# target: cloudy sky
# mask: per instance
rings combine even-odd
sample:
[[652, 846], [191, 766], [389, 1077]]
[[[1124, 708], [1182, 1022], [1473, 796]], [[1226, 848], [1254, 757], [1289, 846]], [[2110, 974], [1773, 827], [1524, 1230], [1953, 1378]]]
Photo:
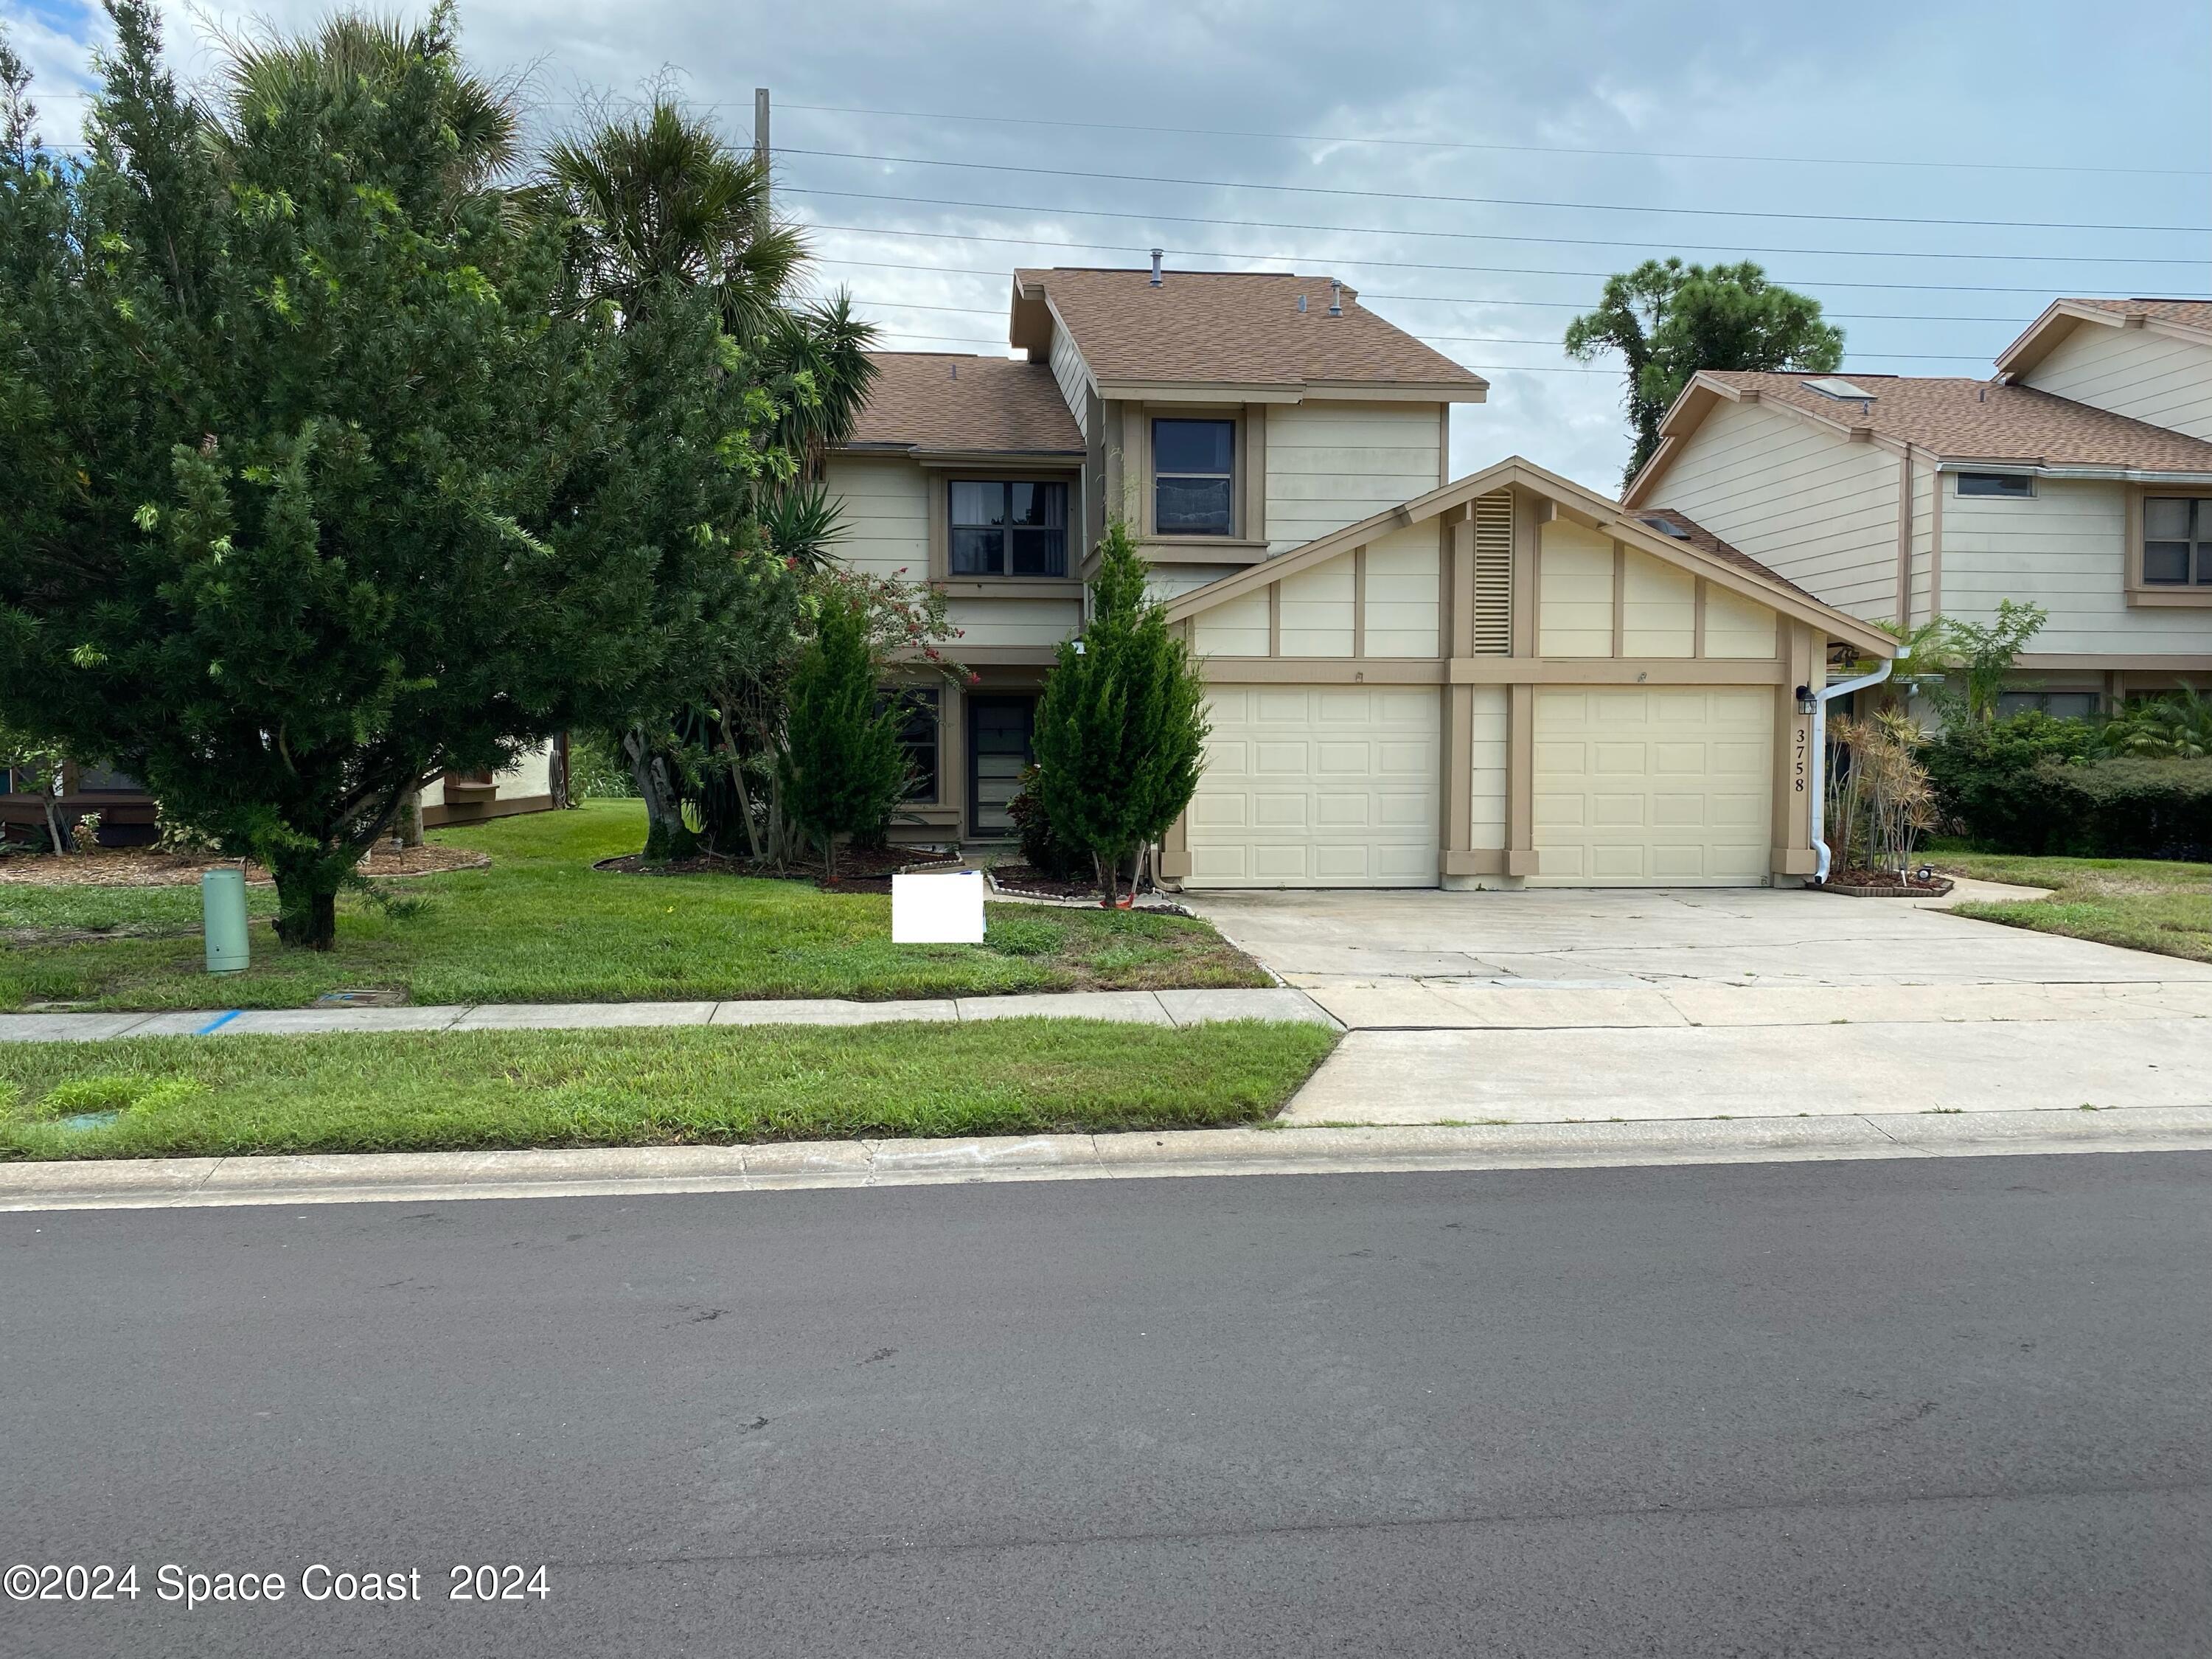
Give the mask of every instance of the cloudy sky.
[[[1159, 245], [1172, 268], [1287, 270], [1344, 277], [1372, 308], [1491, 379], [1491, 402], [1455, 412], [1455, 471], [1515, 452], [1610, 490], [1626, 453], [1616, 369], [1572, 365], [1556, 344], [1567, 319], [1595, 300], [1603, 276], [1653, 255], [1759, 259], [1774, 276], [1814, 294], [1847, 331], [1847, 368], [1867, 374], [1977, 374], [2053, 295], [2212, 293], [2212, 6], [2151, 0], [2117, 28], [2075, 3], [1864, 0], [1853, 3], [1392, 3], [1390, 0], [1119, 0], [1118, 3], [945, 0], [767, 6], [658, 0], [462, 0], [465, 42], [481, 68], [520, 75], [538, 132], [573, 125], [592, 92], [633, 93], [660, 76], [750, 143], [753, 87], [770, 87], [782, 207], [816, 229], [819, 283], [851, 289], [896, 349], [1003, 349], [1009, 270], [1017, 264], [1136, 264]], [[0, 0], [0, 16], [40, 76], [47, 137], [71, 137], [103, 19], [77, 0]], [[305, 24], [330, 9], [326, 0], [269, 0], [252, 8], [167, 3], [173, 54], [187, 78], [212, 63], [219, 29]]]

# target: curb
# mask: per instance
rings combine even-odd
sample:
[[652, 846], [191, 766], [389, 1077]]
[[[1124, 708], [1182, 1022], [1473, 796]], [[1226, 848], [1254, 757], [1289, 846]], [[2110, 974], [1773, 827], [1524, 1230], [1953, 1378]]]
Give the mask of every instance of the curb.
[[2212, 1151], [2212, 1106], [1751, 1120], [1686, 1120], [1651, 1122], [1206, 1130], [988, 1139], [808, 1142], [753, 1146], [70, 1161], [0, 1166], [0, 1212], [713, 1193], [1062, 1180], [1582, 1168], [2172, 1151]]

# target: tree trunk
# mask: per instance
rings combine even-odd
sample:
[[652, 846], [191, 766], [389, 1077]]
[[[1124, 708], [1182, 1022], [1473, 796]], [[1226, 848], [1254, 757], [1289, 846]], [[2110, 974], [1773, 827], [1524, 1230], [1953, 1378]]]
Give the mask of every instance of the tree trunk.
[[326, 951], [334, 947], [336, 883], [325, 874], [322, 861], [315, 860], [302, 867], [270, 866], [278, 890], [279, 911], [275, 926], [279, 939], [287, 945]]
[[419, 848], [423, 842], [422, 806], [419, 789], [410, 789], [404, 795], [394, 819], [393, 833], [404, 848]]
[[44, 806], [45, 816], [53, 854], [58, 856], [70, 852], [71, 843], [58, 808], [50, 796]]
[[634, 727], [623, 736], [623, 746], [647, 813], [648, 826], [645, 856], [650, 860], [664, 860], [671, 856], [681, 830], [680, 804], [667, 787], [661, 762], [641, 727]]
[[835, 886], [838, 881], [836, 860], [836, 836], [833, 832], [824, 836], [823, 841], [825, 865], [825, 885]]

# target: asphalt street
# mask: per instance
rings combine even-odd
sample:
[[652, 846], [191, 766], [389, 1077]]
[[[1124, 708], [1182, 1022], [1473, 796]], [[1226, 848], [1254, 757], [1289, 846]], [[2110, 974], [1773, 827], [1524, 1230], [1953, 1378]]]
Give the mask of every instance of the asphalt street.
[[[0, 1566], [137, 1566], [137, 1598], [0, 1601], [0, 1653], [13, 1655], [1219, 1655], [2173, 1656], [2212, 1652], [2212, 1154], [2172, 1153], [1662, 1169], [1022, 1183], [877, 1190], [0, 1216]], [[222, 1574], [278, 1575], [281, 1601], [165, 1601]], [[350, 1572], [408, 1599], [364, 1601]]]

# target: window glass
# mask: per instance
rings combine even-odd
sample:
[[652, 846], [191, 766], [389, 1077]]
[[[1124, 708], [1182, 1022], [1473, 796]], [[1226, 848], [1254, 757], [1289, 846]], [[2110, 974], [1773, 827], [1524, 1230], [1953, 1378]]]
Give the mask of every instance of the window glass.
[[1234, 532], [1234, 422], [1163, 419], [1153, 422], [1153, 463], [1156, 483], [1155, 528], [1162, 535], [1229, 535]]
[[2033, 496], [2033, 477], [2010, 474], [1963, 472], [1958, 475], [1956, 493], [1962, 496], [2001, 496], [2023, 498]]
[[935, 803], [939, 798], [940, 693], [934, 690], [909, 689], [895, 694], [904, 713], [898, 738], [909, 766], [909, 782], [903, 799], [910, 802]]
[[1013, 575], [1061, 577], [1066, 575], [1066, 527], [1067, 485], [1060, 482], [955, 480], [950, 484], [950, 570], [958, 575]]
[[2143, 520], [2142, 580], [2148, 585], [2212, 585], [2212, 499], [2150, 496], [2144, 501]]
[[2100, 712], [2103, 702], [2100, 694], [2093, 691], [2069, 692], [2008, 691], [1999, 695], [1996, 711], [2001, 717], [2008, 717], [2027, 712], [2039, 712], [2060, 718], [2092, 719]]

